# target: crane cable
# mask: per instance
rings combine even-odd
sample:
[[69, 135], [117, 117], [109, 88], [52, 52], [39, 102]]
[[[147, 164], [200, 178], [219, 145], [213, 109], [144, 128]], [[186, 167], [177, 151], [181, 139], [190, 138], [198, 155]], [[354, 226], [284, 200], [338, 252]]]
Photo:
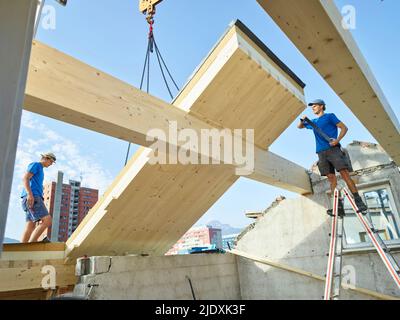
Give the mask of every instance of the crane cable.
[[[153, 29], [154, 21], [153, 17], [147, 19], [149, 26], [148, 42], [142, 74], [140, 86], [140, 90], [142, 90], [145, 76], [147, 72], [146, 91], [149, 94], [150, 84], [150, 59], [151, 53], [154, 53], [154, 48], [157, 58], [158, 64], [160, 68], [163, 79], [172, 101], [173, 100], [173, 96], [165, 74], [163, 67], [164, 67], [175, 87], [178, 92], [180, 90], [170, 72], [161, 54], [154, 37]], [[127, 164], [130, 152], [131, 142], [129, 142], [128, 148], [125, 161], [125, 166]]]

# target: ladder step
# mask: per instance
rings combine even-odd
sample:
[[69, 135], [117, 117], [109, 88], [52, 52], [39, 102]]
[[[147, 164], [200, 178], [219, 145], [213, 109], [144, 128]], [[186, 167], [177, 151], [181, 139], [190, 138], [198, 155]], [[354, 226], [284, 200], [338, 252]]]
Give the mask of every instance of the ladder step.
[[392, 259], [392, 263], [393, 267], [398, 274], [400, 272], [400, 268], [397, 264], [396, 259], [395, 261], [393, 257], [391, 257]]

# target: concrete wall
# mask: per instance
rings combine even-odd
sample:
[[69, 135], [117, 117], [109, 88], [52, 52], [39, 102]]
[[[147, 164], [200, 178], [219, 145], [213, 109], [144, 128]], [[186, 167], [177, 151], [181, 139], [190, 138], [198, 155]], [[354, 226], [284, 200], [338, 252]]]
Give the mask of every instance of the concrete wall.
[[346, 146], [347, 151], [349, 152], [353, 167], [354, 170], [364, 169], [390, 163], [392, 160], [389, 156], [383, 149], [380, 145], [376, 144], [363, 142], [354, 141]]
[[[267, 258], [323, 276], [326, 272], [328, 247], [329, 248], [331, 219], [325, 212], [330, 200], [325, 192], [330, 189], [328, 181], [314, 174], [312, 178], [315, 195], [310, 196], [284, 200], [268, 211], [247, 231], [242, 233], [236, 247], [239, 250], [263, 258]], [[242, 299], [321, 299], [324, 291], [324, 282], [282, 270], [243, 258], [239, 258], [238, 266]], [[360, 184], [370, 184], [382, 180], [389, 180], [397, 208], [400, 208], [399, 199], [400, 174], [398, 168], [390, 164], [390, 159], [382, 153], [380, 149], [373, 146], [365, 148], [358, 144], [352, 144], [348, 149], [355, 170], [370, 168], [361, 174], [357, 179]], [[355, 270], [355, 286], [364, 288], [386, 294], [400, 297], [400, 292], [377, 254], [373, 251], [369, 253], [347, 253], [343, 258], [343, 266]], [[341, 290], [341, 299], [369, 299], [371, 298], [348, 290]], [[395, 253], [395, 258], [400, 261], [400, 253]]]
[[227, 299], [240, 299], [239, 279], [237, 270], [236, 257], [226, 254], [201, 254], [197, 255], [164, 256], [146, 257], [135, 256], [113, 257], [92, 257], [91, 275], [82, 276], [81, 283], [75, 287], [74, 295], [82, 295], [88, 283], [94, 283], [100, 286], [94, 288], [91, 295], [91, 299], [167, 299], [177, 300], [181, 299], [192, 300], [193, 298], [189, 282], [187, 276], [191, 280], [196, 299], [202, 300]]
[[[305, 197], [283, 201], [269, 212], [257, 222], [252, 230], [242, 236], [237, 245], [237, 249], [262, 258], [266, 258], [322, 276], [326, 275], [327, 255], [329, 245], [330, 219], [325, 212], [325, 208], [319, 204], [318, 195], [309, 198]], [[240, 257], [238, 265], [241, 293], [242, 299], [321, 299], [324, 291], [324, 282], [272, 267]], [[354, 267], [356, 278], [355, 286], [386, 294], [400, 296], [400, 292], [392, 280], [379, 257], [374, 253], [360, 253], [343, 256], [343, 266]], [[342, 290], [340, 299], [370, 299], [370, 297], [354, 293], [347, 290]], [[395, 258], [400, 258], [400, 254], [396, 254]]]
[[[157, 257], [93, 257], [90, 274], [82, 277], [81, 282], [75, 289], [75, 294], [84, 294], [89, 283], [100, 285], [93, 290], [92, 299], [193, 299], [187, 276], [191, 279], [196, 299], [322, 299], [325, 282], [280, 269], [247, 259], [226, 254], [198, 255], [165, 256]], [[315, 194], [309, 196], [283, 200], [266, 210], [265, 214], [239, 236], [236, 249], [261, 258], [265, 258], [307, 271], [323, 277], [326, 271], [331, 219], [326, 213], [326, 208], [330, 202], [327, 192], [330, 188], [328, 181], [315, 173], [311, 174]], [[378, 182], [383, 180], [389, 181], [396, 206], [400, 208], [399, 197], [400, 175], [398, 169], [384, 153], [379, 146], [354, 143], [347, 147], [355, 170], [360, 170], [356, 178], [360, 186]], [[343, 258], [345, 281], [348, 270], [354, 271], [355, 286], [400, 298], [400, 292], [379, 257], [373, 250], [363, 252], [346, 252]], [[340, 299], [375, 299], [370, 296], [342, 289]], [[393, 255], [400, 261], [400, 252]]]
[[[259, 219], [252, 229], [241, 237], [237, 244], [236, 249], [262, 258], [266, 258], [306, 270], [321, 275], [325, 273], [326, 261], [325, 255], [329, 244], [328, 232], [329, 234], [328, 216], [324, 213], [324, 209], [319, 203], [322, 199], [309, 199], [304, 196], [299, 199], [287, 199], [282, 201], [275, 207], [270, 210], [266, 215]], [[239, 258], [238, 265], [242, 299], [320, 299], [323, 294], [323, 283], [312, 279], [287, 272], [247, 259]]]

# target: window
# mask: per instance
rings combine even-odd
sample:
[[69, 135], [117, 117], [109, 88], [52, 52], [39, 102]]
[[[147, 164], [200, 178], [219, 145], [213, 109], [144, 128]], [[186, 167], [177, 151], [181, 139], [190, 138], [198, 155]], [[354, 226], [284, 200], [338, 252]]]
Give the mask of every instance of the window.
[[[388, 244], [400, 244], [400, 229], [399, 231], [400, 221], [399, 213], [395, 205], [394, 200], [391, 192], [390, 185], [386, 184], [377, 187], [365, 189], [359, 192], [369, 209], [366, 218], [373, 223], [374, 226], [378, 231], [379, 236]], [[344, 220], [345, 236], [345, 244], [346, 248], [370, 247], [372, 244], [364, 228], [353, 211], [346, 198], [344, 204], [345, 206], [346, 216]]]

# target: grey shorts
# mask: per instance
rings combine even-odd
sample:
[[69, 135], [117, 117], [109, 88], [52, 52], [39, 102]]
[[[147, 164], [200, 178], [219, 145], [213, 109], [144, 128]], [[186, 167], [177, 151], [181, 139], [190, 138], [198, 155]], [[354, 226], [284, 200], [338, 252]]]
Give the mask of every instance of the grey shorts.
[[329, 174], [335, 174], [335, 170], [338, 171], [345, 169], [350, 170], [346, 155], [341, 149], [340, 147], [333, 147], [329, 149], [318, 153], [319, 160], [318, 161], [318, 166], [321, 176], [326, 176]]
[[26, 222], [32, 221], [33, 222], [37, 222], [39, 221], [46, 216], [49, 215], [48, 211], [43, 201], [42, 197], [38, 196], [34, 196], [34, 204], [32, 208], [29, 208], [27, 204], [27, 197], [23, 197], [21, 201], [22, 208], [25, 212], [26, 216]]

